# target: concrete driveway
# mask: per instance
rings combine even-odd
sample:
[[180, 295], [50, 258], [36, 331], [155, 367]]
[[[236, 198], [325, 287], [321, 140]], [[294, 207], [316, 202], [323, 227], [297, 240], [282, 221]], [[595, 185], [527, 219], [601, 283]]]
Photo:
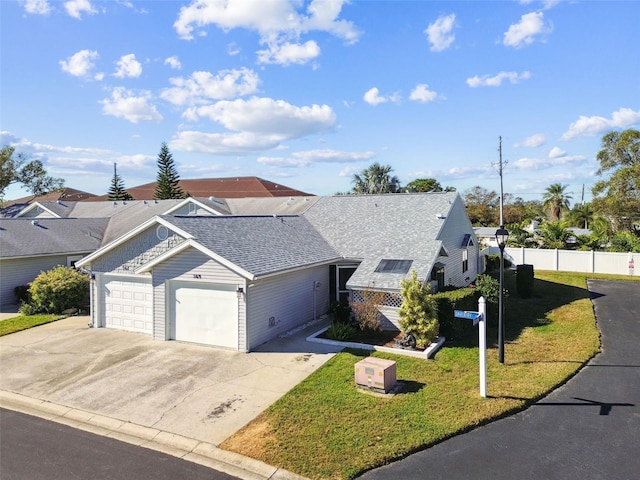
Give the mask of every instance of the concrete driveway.
[[154, 341], [147, 335], [108, 329], [91, 329], [87, 327], [88, 317], [70, 318], [0, 338], [0, 389], [29, 397], [184, 436], [193, 439], [218, 445], [332, 357], [336, 347], [308, 343], [303, 338], [321, 327], [317, 324], [287, 338], [277, 339], [262, 346], [261, 350], [247, 354], [184, 343]]

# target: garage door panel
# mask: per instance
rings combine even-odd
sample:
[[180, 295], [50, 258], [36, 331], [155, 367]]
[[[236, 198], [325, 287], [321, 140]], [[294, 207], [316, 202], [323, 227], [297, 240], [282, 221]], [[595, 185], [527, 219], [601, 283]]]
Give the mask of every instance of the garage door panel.
[[207, 284], [190, 284], [186, 282], [172, 285], [173, 323], [174, 338], [177, 340], [238, 349], [238, 301], [234, 286]]
[[151, 334], [153, 326], [152, 307], [153, 292], [150, 280], [144, 279], [124, 279], [105, 276], [104, 281], [104, 301], [105, 323], [106, 327], [137, 331]]

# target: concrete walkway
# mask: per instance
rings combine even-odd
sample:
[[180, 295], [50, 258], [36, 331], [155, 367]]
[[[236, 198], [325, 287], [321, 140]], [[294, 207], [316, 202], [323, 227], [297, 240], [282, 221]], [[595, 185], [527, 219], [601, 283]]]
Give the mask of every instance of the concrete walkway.
[[87, 317], [77, 316], [37, 327], [0, 338], [0, 406], [49, 419], [201, 463], [242, 478], [296, 478], [292, 473], [219, 449], [218, 445], [331, 358], [340, 348], [309, 343], [304, 340], [311, 330], [318, 330], [318, 323], [285, 338], [279, 338], [248, 354], [184, 343], [154, 341], [147, 335], [108, 329], [89, 329]]
[[523, 412], [453, 438], [398, 462], [366, 473], [361, 478], [369, 480], [394, 478], [411, 479], [499, 479], [626, 480], [639, 479], [640, 471], [640, 283], [588, 281], [601, 334], [602, 350], [574, 378]]

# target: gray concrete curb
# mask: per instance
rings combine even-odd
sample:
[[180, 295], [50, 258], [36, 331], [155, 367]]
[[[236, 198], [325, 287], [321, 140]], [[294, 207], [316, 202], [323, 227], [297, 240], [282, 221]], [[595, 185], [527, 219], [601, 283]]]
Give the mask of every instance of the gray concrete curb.
[[221, 449], [215, 445], [157, 429], [115, 419], [82, 410], [61, 405], [2, 390], [0, 390], [0, 407], [34, 416], [135, 445], [154, 450], [205, 466], [245, 480], [309, 480], [286, 470], [271, 466], [263, 462], [232, 452]]

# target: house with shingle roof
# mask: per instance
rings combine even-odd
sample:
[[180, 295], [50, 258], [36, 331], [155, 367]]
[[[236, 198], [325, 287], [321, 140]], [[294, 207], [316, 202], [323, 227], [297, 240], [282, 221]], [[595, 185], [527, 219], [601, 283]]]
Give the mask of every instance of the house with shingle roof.
[[43, 218], [39, 219], [0, 219], [0, 305], [15, 304], [14, 287], [26, 285], [35, 279], [41, 271], [46, 271], [58, 265], [74, 266], [75, 262], [98, 249], [102, 243], [109, 220], [105, 218], [62, 219], [56, 218]]
[[[479, 254], [477, 240], [461, 199], [455, 192], [322, 197], [310, 201], [294, 197], [268, 206], [251, 202], [244, 204], [253, 214], [242, 214], [242, 202], [226, 202], [231, 214], [210, 216], [157, 215], [76, 263], [92, 274], [92, 321], [94, 326], [136, 331], [148, 334], [159, 340], [178, 340], [207, 344], [240, 351], [248, 351], [296, 326], [318, 318], [329, 310], [331, 302], [342, 300], [358, 301], [366, 289], [385, 292], [385, 301], [379, 308], [390, 323], [397, 325], [401, 282], [415, 270], [422, 281], [431, 284], [434, 290], [448, 285], [465, 286], [472, 282], [478, 272]], [[265, 215], [267, 209], [277, 207], [294, 213]]]
[[[156, 215], [220, 215], [229, 213], [223, 201], [208, 198], [202, 199], [189, 198], [180, 200], [98, 202], [52, 201], [37, 201], [16, 209], [5, 210], [5, 217], [0, 219], [3, 228], [0, 233], [0, 306], [15, 304], [14, 289], [18, 286], [27, 285], [42, 271], [48, 270], [57, 265], [69, 265], [128, 232]], [[92, 234], [91, 241], [83, 236], [85, 229]]]
[[[234, 177], [191, 179], [180, 179], [177, 185], [188, 195], [194, 197], [239, 198], [309, 196], [309, 194], [290, 187], [257, 177], [246, 176], [248, 177]], [[154, 200], [157, 182], [151, 182], [143, 185], [127, 188], [127, 192], [136, 200]], [[87, 201], [103, 201], [108, 199], [108, 195], [87, 198]]]

